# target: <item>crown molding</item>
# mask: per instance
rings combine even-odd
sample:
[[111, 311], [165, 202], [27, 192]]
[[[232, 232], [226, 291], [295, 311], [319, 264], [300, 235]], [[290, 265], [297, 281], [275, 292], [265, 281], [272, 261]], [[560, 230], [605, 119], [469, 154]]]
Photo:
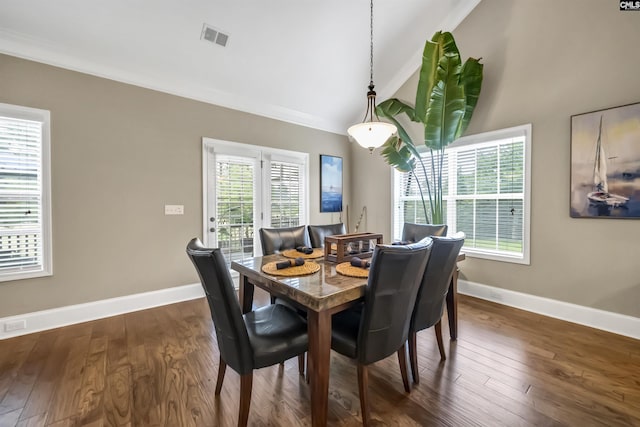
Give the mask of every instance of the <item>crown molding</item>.
[[226, 108], [285, 122], [328, 132], [345, 135], [346, 127], [341, 123], [335, 123], [324, 118], [297, 111], [274, 104], [260, 103], [248, 98], [177, 79], [164, 78], [156, 75], [142, 75], [118, 68], [76, 57], [59, 51], [59, 47], [44, 40], [27, 36], [23, 34], [0, 28], [0, 53], [65, 69], [165, 93], [190, 99]]

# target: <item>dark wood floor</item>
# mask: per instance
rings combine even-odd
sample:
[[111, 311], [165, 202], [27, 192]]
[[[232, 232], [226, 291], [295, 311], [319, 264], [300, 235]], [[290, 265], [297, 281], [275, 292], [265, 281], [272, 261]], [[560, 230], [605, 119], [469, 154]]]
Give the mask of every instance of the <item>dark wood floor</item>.
[[[441, 364], [432, 330], [420, 332], [418, 344], [421, 381], [410, 394], [404, 393], [395, 356], [378, 363], [369, 371], [373, 424], [393, 426], [523, 426], [527, 425], [610, 426], [640, 426], [640, 341], [618, 336], [464, 296], [460, 297], [460, 326], [458, 342], [444, 341], [449, 358]], [[201, 299], [0, 341], [0, 426], [151, 426], [232, 426], [236, 424], [239, 392], [239, 375], [228, 369], [221, 397], [214, 396], [218, 354], [206, 301]], [[249, 424], [253, 426], [310, 426], [309, 388], [299, 375], [295, 358], [280, 366], [255, 371]], [[355, 365], [334, 352], [331, 363], [329, 418], [331, 426], [356, 426], [361, 424]], [[267, 303], [267, 298], [260, 293], [258, 303]]]

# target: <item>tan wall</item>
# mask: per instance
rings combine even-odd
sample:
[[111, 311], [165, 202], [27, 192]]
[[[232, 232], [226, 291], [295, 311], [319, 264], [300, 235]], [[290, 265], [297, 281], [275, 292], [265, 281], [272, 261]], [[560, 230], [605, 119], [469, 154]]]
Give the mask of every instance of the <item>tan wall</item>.
[[[189, 239], [202, 234], [201, 138], [205, 136], [218, 139], [308, 152], [310, 167], [310, 222], [315, 223], [338, 222], [338, 214], [319, 214], [319, 154], [341, 155], [348, 166], [350, 154], [346, 137], [247, 114], [129, 85], [6, 56], [0, 54], [0, 102], [51, 110], [52, 137], [53, 276], [49, 277], [0, 283], [0, 317], [178, 286], [197, 282], [197, 276], [183, 250]], [[184, 204], [184, 216], [164, 216], [164, 204]], [[344, 188], [350, 189], [349, 172], [345, 167]], [[350, 201], [346, 191], [345, 204]]]
[[351, 143], [351, 165], [353, 186], [352, 191], [353, 208], [350, 207], [349, 218], [350, 231], [354, 232], [363, 208], [366, 207], [358, 232], [364, 231], [382, 233], [387, 242], [391, 235], [391, 207], [392, 203], [391, 184], [391, 176], [387, 165], [376, 149], [371, 155], [367, 149], [361, 147], [355, 143]]
[[[639, 56], [640, 13], [619, 11], [617, 2], [597, 0], [483, 0], [453, 33], [463, 56], [483, 57], [485, 79], [479, 103], [467, 134], [471, 134], [529, 123], [533, 124], [532, 166], [531, 266], [525, 266], [470, 258], [461, 264], [462, 278], [470, 281], [624, 314], [640, 317], [640, 269], [637, 258], [640, 235], [640, 220], [572, 219], [569, 214], [570, 115], [577, 114], [640, 101]], [[383, 163], [364, 158], [369, 154], [352, 149], [354, 203], [359, 203], [360, 188], [376, 188], [376, 195], [390, 192], [390, 169]], [[376, 212], [375, 224], [389, 224], [388, 197], [368, 199], [368, 210]], [[397, 96], [413, 103], [418, 80], [416, 74], [398, 91]]]

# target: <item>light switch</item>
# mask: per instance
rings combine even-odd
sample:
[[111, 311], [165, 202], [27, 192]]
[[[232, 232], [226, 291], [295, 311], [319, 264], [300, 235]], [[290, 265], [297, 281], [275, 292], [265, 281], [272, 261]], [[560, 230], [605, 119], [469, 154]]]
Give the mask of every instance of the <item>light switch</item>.
[[183, 215], [184, 213], [184, 206], [182, 205], [165, 205], [165, 215]]

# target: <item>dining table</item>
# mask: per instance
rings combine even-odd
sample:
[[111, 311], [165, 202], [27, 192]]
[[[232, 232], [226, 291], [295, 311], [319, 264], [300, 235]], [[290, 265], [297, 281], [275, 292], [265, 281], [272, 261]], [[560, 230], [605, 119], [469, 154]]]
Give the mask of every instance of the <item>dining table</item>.
[[[266, 274], [262, 270], [262, 266], [268, 263], [285, 259], [282, 255], [259, 256], [231, 262], [231, 269], [239, 273], [239, 301], [243, 314], [252, 311], [254, 290], [256, 286], [277, 297], [283, 297], [306, 311], [307, 317], [309, 344], [307, 368], [311, 394], [311, 417], [313, 426], [327, 426], [331, 339], [331, 323], [332, 315], [360, 302], [364, 297], [367, 279], [347, 276], [340, 274], [336, 271], [336, 264], [322, 258], [313, 260], [320, 266], [320, 270], [312, 274], [290, 277]], [[447, 307], [451, 339], [457, 339], [457, 286], [458, 270], [457, 265], [453, 273], [447, 297]], [[457, 261], [464, 260], [464, 254], [459, 254]]]

